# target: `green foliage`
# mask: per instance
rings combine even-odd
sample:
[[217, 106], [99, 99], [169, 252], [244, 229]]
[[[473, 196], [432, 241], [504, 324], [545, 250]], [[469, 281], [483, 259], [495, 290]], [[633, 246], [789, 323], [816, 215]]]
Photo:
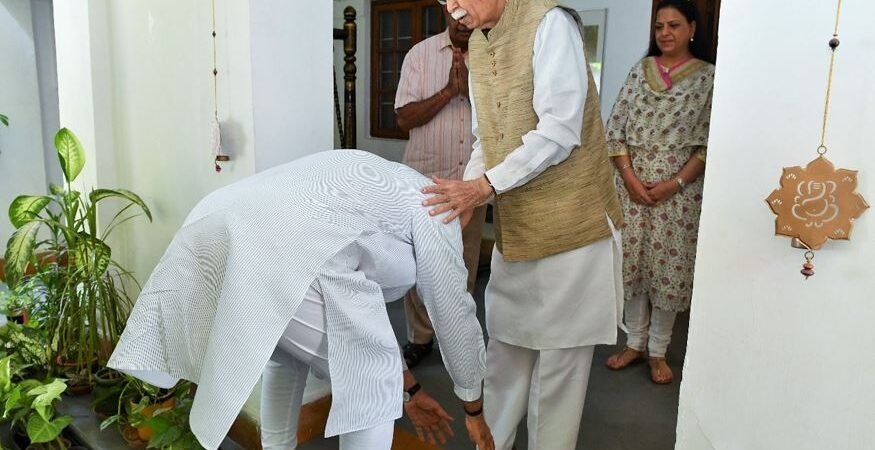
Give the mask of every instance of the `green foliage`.
[[36, 376], [45, 374], [48, 366], [49, 358], [46, 336], [44, 330], [30, 326], [9, 322], [0, 332], [0, 340], [7, 354], [11, 356], [19, 366], [25, 369], [28, 373]]
[[18, 424], [23, 426], [31, 442], [38, 443], [61, 442], [61, 432], [72, 422], [72, 418], [68, 416], [56, 416], [56, 404], [67, 387], [64, 381], [60, 379], [45, 381], [23, 377], [23, 367], [16, 365], [12, 356], [5, 356], [0, 361], [0, 400], [3, 406], [3, 419], [11, 419], [13, 427]]
[[39, 290], [36, 280], [32, 279], [20, 284], [11, 289], [0, 291], [0, 312], [8, 317], [12, 317], [20, 315], [33, 306]]
[[141, 427], [151, 427], [154, 432], [146, 447], [173, 450], [193, 450], [202, 448], [191, 431], [189, 424], [189, 418], [194, 396], [191, 382], [181, 381], [171, 390], [160, 389], [128, 375], [119, 395], [118, 412], [101, 423], [101, 430], [115, 424], [122, 426]]
[[[49, 195], [20, 195], [10, 204], [9, 217], [16, 230], [7, 245], [5, 256], [6, 283], [14, 288], [23, 282], [28, 264], [36, 269], [36, 277], [45, 288], [44, 301], [34, 313], [35, 319], [47, 332], [50, 365], [59, 374], [58, 359], [79, 364], [77, 372], [90, 379], [92, 362], [96, 354], [102, 363], [107, 358], [106, 345], [112, 346], [117, 342], [133, 303], [125, 289], [125, 281], [136, 282], [130, 274], [113, 259], [112, 249], [105, 242], [116, 227], [136, 217], [145, 216], [151, 221], [151, 212], [140, 197], [127, 190], [98, 188], [85, 195], [73, 189], [73, 183], [85, 167], [85, 151], [75, 134], [64, 127], [56, 134], [55, 141], [59, 162], [65, 178], [65, 186], [51, 185]], [[111, 198], [119, 208], [112, 219], [98, 227], [98, 205]]]

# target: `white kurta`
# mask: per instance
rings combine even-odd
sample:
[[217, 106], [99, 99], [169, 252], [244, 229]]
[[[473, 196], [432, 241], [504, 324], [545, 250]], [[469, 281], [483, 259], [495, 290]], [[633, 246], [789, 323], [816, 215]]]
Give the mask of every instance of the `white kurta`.
[[[199, 384], [189, 423], [204, 448], [217, 448], [248, 397], [278, 341], [314, 280], [319, 281], [325, 305], [329, 368], [334, 399], [326, 428], [326, 436], [349, 433], [399, 418], [402, 412], [401, 355], [385, 309], [385, 300], [398, 298], [415, 281], [440, 341], [444, 361], [460, 399], [470, 401], [480, 398], [484, 366], [484, 343], [473, 300], [466, 290], [467, 275], [462, 257], [461, 233], [457, 221], [447, 226], [420, 205], [426, 197], [419, 190], [431, 182], [412, 169], [361, 151], [334, 151], [315, 154], [247, 178], [208, 195], [193, 209], [144, 287], [109, 365], [161, 387], [170, 387], [180, 378]], [[395, 268], [415, 263], [415, 280]]]
[[[496, 247], [493, 252], [491, 277], [486, 290], [486, 325], [490, 337], [512, 345], [535, 349], [553, 349], [602, 344], [614, 344], [622, 317], [623, 300], [622, 279], [622, 256], [619, 232], [615, 231], [614, 236], [581, 248], [533, 261], [506, 262]], [[582, 42], [577, 24], [569, 14], [557, 7], [545, 14], [536, 35], [533, 58], [534, 80], [534, 94], [533, 105], [539, 119], [537, 127], [522, 137], [523, 145], [511, 152], [504, 161], [487, 171], [485, 166], [476, 115], [476, 92], [471, 84], [472, 127], [475, 139], [473, 152], [465, 173], [465, 180], [476, 179], [486, 173], [497, 193], [503, 193], [523, 185], [548, 168], [565, 160], [572, 151], [588, 151], [579, 147], [585, 100], [588, 86]]]

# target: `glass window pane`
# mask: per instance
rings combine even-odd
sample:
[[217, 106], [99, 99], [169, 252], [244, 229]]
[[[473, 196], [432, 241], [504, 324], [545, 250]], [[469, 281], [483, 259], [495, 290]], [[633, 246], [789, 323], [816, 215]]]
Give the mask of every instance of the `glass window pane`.
[[412, 11], [408, 9], [398, 11], [397, 15], [398, 31], [398, 39], [412, 39]]
[[380, 96], [379, 123], [381, 128], [393, 129], [397, 128], [395, 120], [394, 101], [394, 96], [391, 94], [384, 94]]
[[379, 33], [380, 37], [380, 44], [379, 46], [380, 50], [389, 50], [393, 48], [395, 44], [396, 30], [395, 26], [397, 13], [393, 12], [382, 12], [380, 15], [380, 29]]
[[[396, 80], [395, 82], [396, 75], [396, 71], [380, 71], [380, 90], [393, 89], [396, 87]], [[391, 58], [391, 55], [386, 55], [388, 58]]]
[[443, 14], [443, 9], [439, 6], [434, 6], [430, 7], [422, 8], [422, 23], [424, 38], [427, 38], [437, 34], [443, 31], [441, 25]]

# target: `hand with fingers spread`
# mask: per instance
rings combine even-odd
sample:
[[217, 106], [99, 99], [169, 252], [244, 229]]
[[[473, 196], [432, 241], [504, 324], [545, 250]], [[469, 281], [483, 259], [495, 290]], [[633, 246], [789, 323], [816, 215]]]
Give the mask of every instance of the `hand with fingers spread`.
[[448, 438], [453, 436], [453, 432], [449, 424], [453, 419], [440, 405], [440, 404], [425, 392], [420, 390], [417, 394], [411, 397], [410, 400], [404, 403], [404, 409], [414, 426], [417, 434], [420, 439], [435, 445], [442, 445], [446, 442]]
[[435, 206], [430, 211], [430, 215], [438, 215], [451, 210], [450, 214], [444, 219], [444, 223], [449, 223], [464, 213], [486, 203], [493, 196], [493, 190], [485, 176], [469, 181], [461, 181], [449, 180], [436, 177], [431, 178], [437, 184], [421, 189], [424, 194], [434, 194], [423, 202], [423, 206]]

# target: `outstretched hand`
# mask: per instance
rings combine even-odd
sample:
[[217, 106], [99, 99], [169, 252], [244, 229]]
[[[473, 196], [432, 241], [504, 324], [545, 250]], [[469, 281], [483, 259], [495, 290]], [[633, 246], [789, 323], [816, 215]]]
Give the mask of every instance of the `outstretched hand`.
[[492, 196], [492, 189], [484, 177], [468, 181], [457, 181], [433, 177], [434, 185], [423, 188], [422, 192], [426, 194], [434, 194], [423, 202], [423, 206], [436, 206], [429, 211], [432, 216], [452, 211], [444, 220], [443, 223], [449, 223], [464, 213], [486, 203]]
[[450, 422], [454, 420], [440, 405], [440, 404], [425, 392], [421, 389], [417, 394], [412, 397], [409, 402], [404, 404], [404, 409], [414, 426], [419, 439], [435, 445], [442, 445], [446, 442], [448, 438], [453, 436], [453, 432], [450, 426]]

